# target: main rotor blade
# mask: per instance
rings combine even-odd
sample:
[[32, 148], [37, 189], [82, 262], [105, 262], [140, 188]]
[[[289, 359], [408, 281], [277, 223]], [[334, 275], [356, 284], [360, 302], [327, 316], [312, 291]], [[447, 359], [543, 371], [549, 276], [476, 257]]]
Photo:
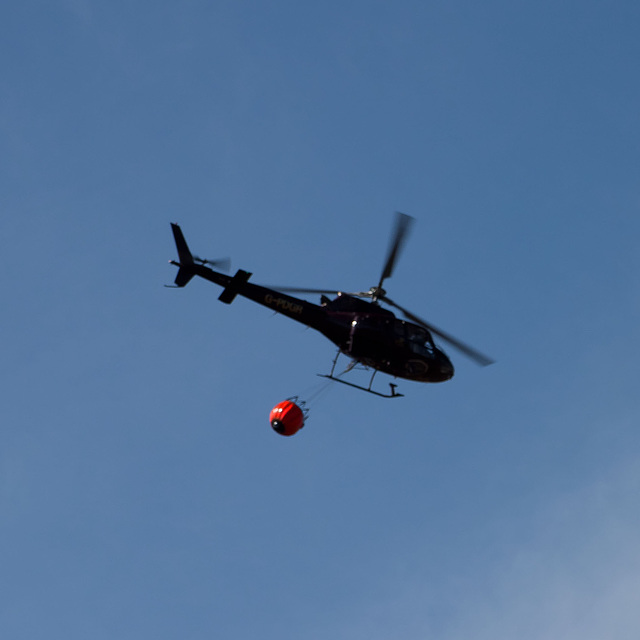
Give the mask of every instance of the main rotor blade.
[[336, 295], [343, 292], [336, 290], [319, 289], [309, 288], [289, 287], [275, 286], [268, 286], [267, 288], [273, 289], [285, 293], [311, 293], [332, 295]]
[[406, 240], [412, 224], [414, 222], [414, 218], [408, 215], [396, 211], [396, 217], [392, 240], [389, 249], [386, 260], [378, 286], [380, 290], [384, 280], [392, 275], [398, 256]]
[[487, 366], [496, 362], [487, 356], [443, 331], [422, 319], [385, 296], [382, 296], [380, 299], [399, 310], [410, 320], [422, 326], [446, 341], [461, 352], [481, 366]]

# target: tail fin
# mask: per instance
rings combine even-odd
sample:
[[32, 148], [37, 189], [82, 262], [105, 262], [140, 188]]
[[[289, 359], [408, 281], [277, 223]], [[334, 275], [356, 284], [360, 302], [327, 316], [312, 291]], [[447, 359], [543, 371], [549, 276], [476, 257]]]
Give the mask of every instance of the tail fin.
[[192, 279], [195, 274], [192, 268], [194, 264], [194, 260], [180, 227], [176, 223], [171, 223], [173, 233], [179, 257], [179, 263], [171, 261], [179, 267], [175, 282], [176, 287], [184, 287]]

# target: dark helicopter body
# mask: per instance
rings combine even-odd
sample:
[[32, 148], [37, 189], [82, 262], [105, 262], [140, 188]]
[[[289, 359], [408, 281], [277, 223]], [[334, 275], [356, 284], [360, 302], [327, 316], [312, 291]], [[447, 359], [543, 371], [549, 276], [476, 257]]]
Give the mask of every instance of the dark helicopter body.
[[396, 377], [423, 382], [441, 382], [450, 379], [455, 371], [447, 356], [436, 347], [429, 332], [422, 327], [397, 318], [391, 311], [382, 308], [376, 304], [340, 292], [333, 301], [323, 295], [321, 306], [271, 289], [248, 282], [251, 273], [240, 270], [232, 277], [195, 263], [186, 272], [183, 263], [174, 263], [181, 267], [182, 276], [190, 272], [223, 287], [219, 300], [230, 304], [237, 295], [247, 298], [320, 332], [337, 345], [341, 352], [364, 365]]
[[323, 297], [322, 307], [325, 311], [327, 328], [321, 327], [317, 329], [338, 346], [341, 352], [364, 365], [396, 377], [423, 382], [442, 382], [451, 378], [455, 370], [448, 357], [436, 347], [430, 334], [426, 329], [410, 322], [399, 319], [390, 311], [382, 308], [378, 305], [346, 294], [339, 294], [333, 301]]
[[[179, 226], [171, 223], [180, 261], [170, 261], [179, 268], [175, 281], [175, 287], [183, 287], [196, 275], [224, 288], [218, 299], [229, 304], [239, 295], [260, 304], [322, 333], [354, 362], [395, 377], [428, 383], [442, 382], [453, 378], [454, 368], [446, 354], [435, 345], [431, 331], [445, 339], [481, 364], [488, 364], [492, 361], [424, 321], [389, 299], [381, 286], [384, 279], [390, 275], [399, 249], [406, 233], [409, 217], [399, 214], [396, 236], [378, 287], [373, 287], [369, 292], [350, 294], [337, 291], [306, 289], [271, 288], [249, 282], [252, 273], [239, 269], [233, 277], [214, 270], [204, 265], [216, 263], [192, 256]], [[285, 290], [322, 294], [320, 305], [288, 295]], [[378, 299], [397, 308], [413, 322], [397, 318], [393, 312], [380, 306]], [[336, 295], [333, 299], [326, 297], [327, 292]], [[368, 391], [372, 389], [346, 383]], [[396, 395], [392, 384], [392, 397]]]

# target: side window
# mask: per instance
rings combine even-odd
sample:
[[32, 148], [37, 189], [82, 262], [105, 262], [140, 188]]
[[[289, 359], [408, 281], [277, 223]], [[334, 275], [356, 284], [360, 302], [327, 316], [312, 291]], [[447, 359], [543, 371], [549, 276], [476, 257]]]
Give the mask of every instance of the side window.
[[405, 336], [405, 326], [404, 322], [400, 320], [396, 320], [394, 323], [394, 336], [397, 338], [404, 338]]
[[407, 336], [410, 341], [415, 342], [420, 344], [424, 344], [427, 339], [427, 335], [426, 331], [422, 328], [417, 326], [409, 325], [407, 328]]

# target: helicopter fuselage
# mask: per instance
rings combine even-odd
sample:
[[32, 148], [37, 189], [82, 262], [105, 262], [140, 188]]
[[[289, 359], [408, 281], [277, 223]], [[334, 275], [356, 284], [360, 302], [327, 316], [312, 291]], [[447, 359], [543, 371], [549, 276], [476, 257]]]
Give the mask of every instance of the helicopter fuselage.
[[320, 305], [285, 294], [276, 290], [249, 282], [251, 273], [239, 269], [234, 276], [221, 273], [201, 264], [170, 261], [180, 268], [177, 283], [182, 272], [186, 282], [195, 275], [221, 286], [223, 290], [218, 298], [229, 305], [237, 295], [244, 297], [320, 332], [338, 347], [340, 351], [353, 360], [363, 365], [396, 377], [422, 382], [442, 382], [454, 377], [454, 368], [447, 355], [436, 346], [429, 331], [422, 326], [397, 318], [394, 313], [371, 302], [341, 292], [333, 299], [322, 296]]

